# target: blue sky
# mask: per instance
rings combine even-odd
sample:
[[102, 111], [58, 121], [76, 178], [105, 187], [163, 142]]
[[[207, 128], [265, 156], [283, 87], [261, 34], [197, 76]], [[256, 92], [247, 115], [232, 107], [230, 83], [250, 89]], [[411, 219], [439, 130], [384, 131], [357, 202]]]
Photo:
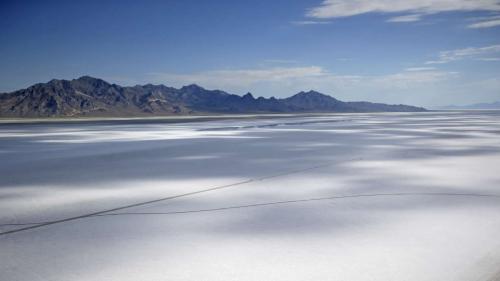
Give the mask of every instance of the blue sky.
[[500, 1], [494, 0], [399, 0], [257, 1], [26, 1], [4, 1], [0, 1], [0, 91], [7, 92], [55, 78], [70, 79], [89, 74], [122, 85], [153, 83], [179, 87], [193, 82], [210, 89], [219, 88], [239, 95], [250, 91], [256, 96], [286, 97], [302, 90], [314, 89], [344, 100], [362, 100], [392, 103], [405, 103], [428, 106], [500, 101]]

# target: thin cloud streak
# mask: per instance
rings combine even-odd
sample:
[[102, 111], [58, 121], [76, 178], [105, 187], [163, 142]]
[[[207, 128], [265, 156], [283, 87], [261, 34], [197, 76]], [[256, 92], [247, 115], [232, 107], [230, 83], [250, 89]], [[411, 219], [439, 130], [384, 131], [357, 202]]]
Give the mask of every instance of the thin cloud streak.
[[295, 25], [320, 25], [329, 24], [332, 22], [330, 21], [312, 21], [308, 20], [306, 21], [292, 21], [291, 23]]
[[474, 29], [481, 28], [489, 28], [497, 26], [500, 26], [500, 17], [498, 17], [495, 19], [489, 20], [477, 22], [472, 24], [470, 24], [466, 27]]
[[495, 0], [478, 0], [474, 1], [466, 0], [435, 0], [431, 1], [411, 0], [396, 1], [388, 0], [325, 0], [322, 4], [309, 10], [306, 15], [309, 17], [322, 19], [327, 18], [335, 18], [353, 16], [372, 12], [383, 13], [396, 13], [407, 12], [431, 14], [443, 12], [460, 11], [500, 11], [500, 3]]
[[484, 11], [491, 11], [496, 12], [500, 11], [500, 2], [497, 0], [477, 0], [473, 1], [467, 0], [434, 0], [430, 1], [412, 0], [403, 0], [399, 1], [385, 0], [324, 0], [320, 5], [309, 9], [306, 13], [306, 17], [317, 19], [329, 19], [355, 16], [370, 13], [384, 13], [386, 14], [405, 13], [409, 14], [393, 17], [386, 21], [391, 22], [413, 22], [421, 20], [423, 15], [427, 15], [448, 12], [461, 12]]
[[477, 60], [484, 61], [500, 61], [500, 58], [496, 57], [488, 57], [486, 58], [480, 58]]
[[198, 83], [203, 86], [211, 88], [226, 89], [238, 89], [241, 91], [247, 91], [255, 86], [264, 84], [287, 88], [291, 87], [303, 90], [311, 88], [337, 88], [352, 89], [361, 87], [364, 88], [380, 89], [395, 88], [405, 88], [443, 81], [456, 77], [459, 73], [455, 72], [440, 71], [430, 67], [410, 68], [398, 73], [374, 76], [350, 75], [341, 75], [335, 74], [319, 66], [309, 66], [305, 67], [280, 67], [256, 69], [218, 70], [187, 74], [163, 73], [149, 73], [150, 79], [160, 83], [179, 86], [194, 83]]
[[417, 14], [411, 14], [409, 15], [399, 16], [388, 19], [387, 22], [413, 22], [420, 21], [422, 16], [423, 15]]
[[443, 64], [451, 62], [474, 58], [475, 59], [482, 60], [481, 56], [483, 55], [499, 53], [500, 51], [500, 45], [490, 45], [492, 46], [478, 47], [471, 47], [460, 49], [453, 50], [443, 51], [439, 53], [438, 59], [425, 62], [425, 64]]
[[149, 75], [156, 81], [170, 81], [177, 84], [195, 83], [199, 83], [203, 85], [222, 85], [218, 87], [249, 87], [253, 84], [261, 82], [281, 82], [289, 80], [312, 77], [328, 76], [328, 74], [324, 69], [318, 66], [307, 66], [305, 67], [278, 67], [255, 69], [218, 70], [209, 71], [189, 74], [161, 73], [150, 73]]
[[424, 71], [435, 70], [435, 67], [409, 67], [411, 68], [406, 68], [405, 71], [413, 72], [416, 71]]

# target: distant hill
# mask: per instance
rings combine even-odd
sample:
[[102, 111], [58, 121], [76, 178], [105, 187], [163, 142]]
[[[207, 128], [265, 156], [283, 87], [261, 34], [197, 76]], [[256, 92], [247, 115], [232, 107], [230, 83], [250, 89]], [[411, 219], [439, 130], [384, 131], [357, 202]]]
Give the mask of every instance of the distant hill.
[[208, 90], [194, 84], [178, 89], [161, 85], [154, 85], [150, 84], [125, 87], [108, 83], [106, 81], [88, 76], [84, 76], [77, 79], [69, 80], [52, 80], [46, 83], [36, 84], [28, 88], [9, 93], [0, 94], [0, 117], [73, 117], [84, 116], [107, 117], [132, 116], [150, 116], [206, 114], [267, 113], [335, 112], [388, 112], [425, 111], [424, 108], [405, 105], [393, 105], [365, 102], [344, 102], [315, 91], [301, 92], [285, 99], [267, 98], [255, 98], [249, 93], [243, 96], [234, 95], [218, 90]]
[[468, 105], [464, 105], [460, 106], [452, 105], [441, 107], [439, 108], [442, 109], [454, 110], [467, 109], [500, 109], [500, 101], [496, 101], [498, 102], [486, 103], [480, 103]]

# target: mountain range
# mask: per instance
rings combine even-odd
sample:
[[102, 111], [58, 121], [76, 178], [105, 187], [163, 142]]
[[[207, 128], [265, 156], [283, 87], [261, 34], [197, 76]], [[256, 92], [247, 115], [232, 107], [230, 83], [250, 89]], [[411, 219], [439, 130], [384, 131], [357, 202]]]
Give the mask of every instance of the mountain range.
[[78, 117], [82, 116], [97, 117], [161, 116], [175, 115], [216, 114], [269, 113], [297, 113], [320, 112], [387, 112], [426, 111], [424, 108], [405, 105], [391, 105], [379, 103], [361, 102], [344, 102], [327, 95], [315, 91], [301, 92], [290, 97], [281, 99], [260, 97], [256, 98], [250, 93], [241, 96], [227, 93], [220, 90], [208, 90], [194, 84], [177, 89], [163, 85], [154, 85], [150, 84], [125, 87], [109, 83], [104, 80], [88, 76], [84, 76], [77, 79], [69, 80], [60, 80], [54, 79], [46, 83], [39, 83], [24, 89], [8, 93], [0, 94], [0, 117]]

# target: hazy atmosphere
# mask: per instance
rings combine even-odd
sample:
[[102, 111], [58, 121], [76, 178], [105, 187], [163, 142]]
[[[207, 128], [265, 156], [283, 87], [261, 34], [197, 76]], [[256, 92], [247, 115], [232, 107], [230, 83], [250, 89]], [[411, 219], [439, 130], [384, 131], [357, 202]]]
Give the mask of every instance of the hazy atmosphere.
[[402, 103], [429, 107], [453, 104], [467, 104], [500, 101], [500, 5], [497, 0], [370, 1], [332, 0], [270, 1], [186, 1], [1, 1], [0, 7], [0, 92], [8, 92], [53, 79], [68, 79], [89, 75], [122, 85], [155, 83], [178, 87], [194, 83], [210, 89], [221, 89], [239, 95], [251, 92], [256, 96], [287, 97], [300, 91], [313, 89], [343, 100], [361, 100], [390, 103]]

